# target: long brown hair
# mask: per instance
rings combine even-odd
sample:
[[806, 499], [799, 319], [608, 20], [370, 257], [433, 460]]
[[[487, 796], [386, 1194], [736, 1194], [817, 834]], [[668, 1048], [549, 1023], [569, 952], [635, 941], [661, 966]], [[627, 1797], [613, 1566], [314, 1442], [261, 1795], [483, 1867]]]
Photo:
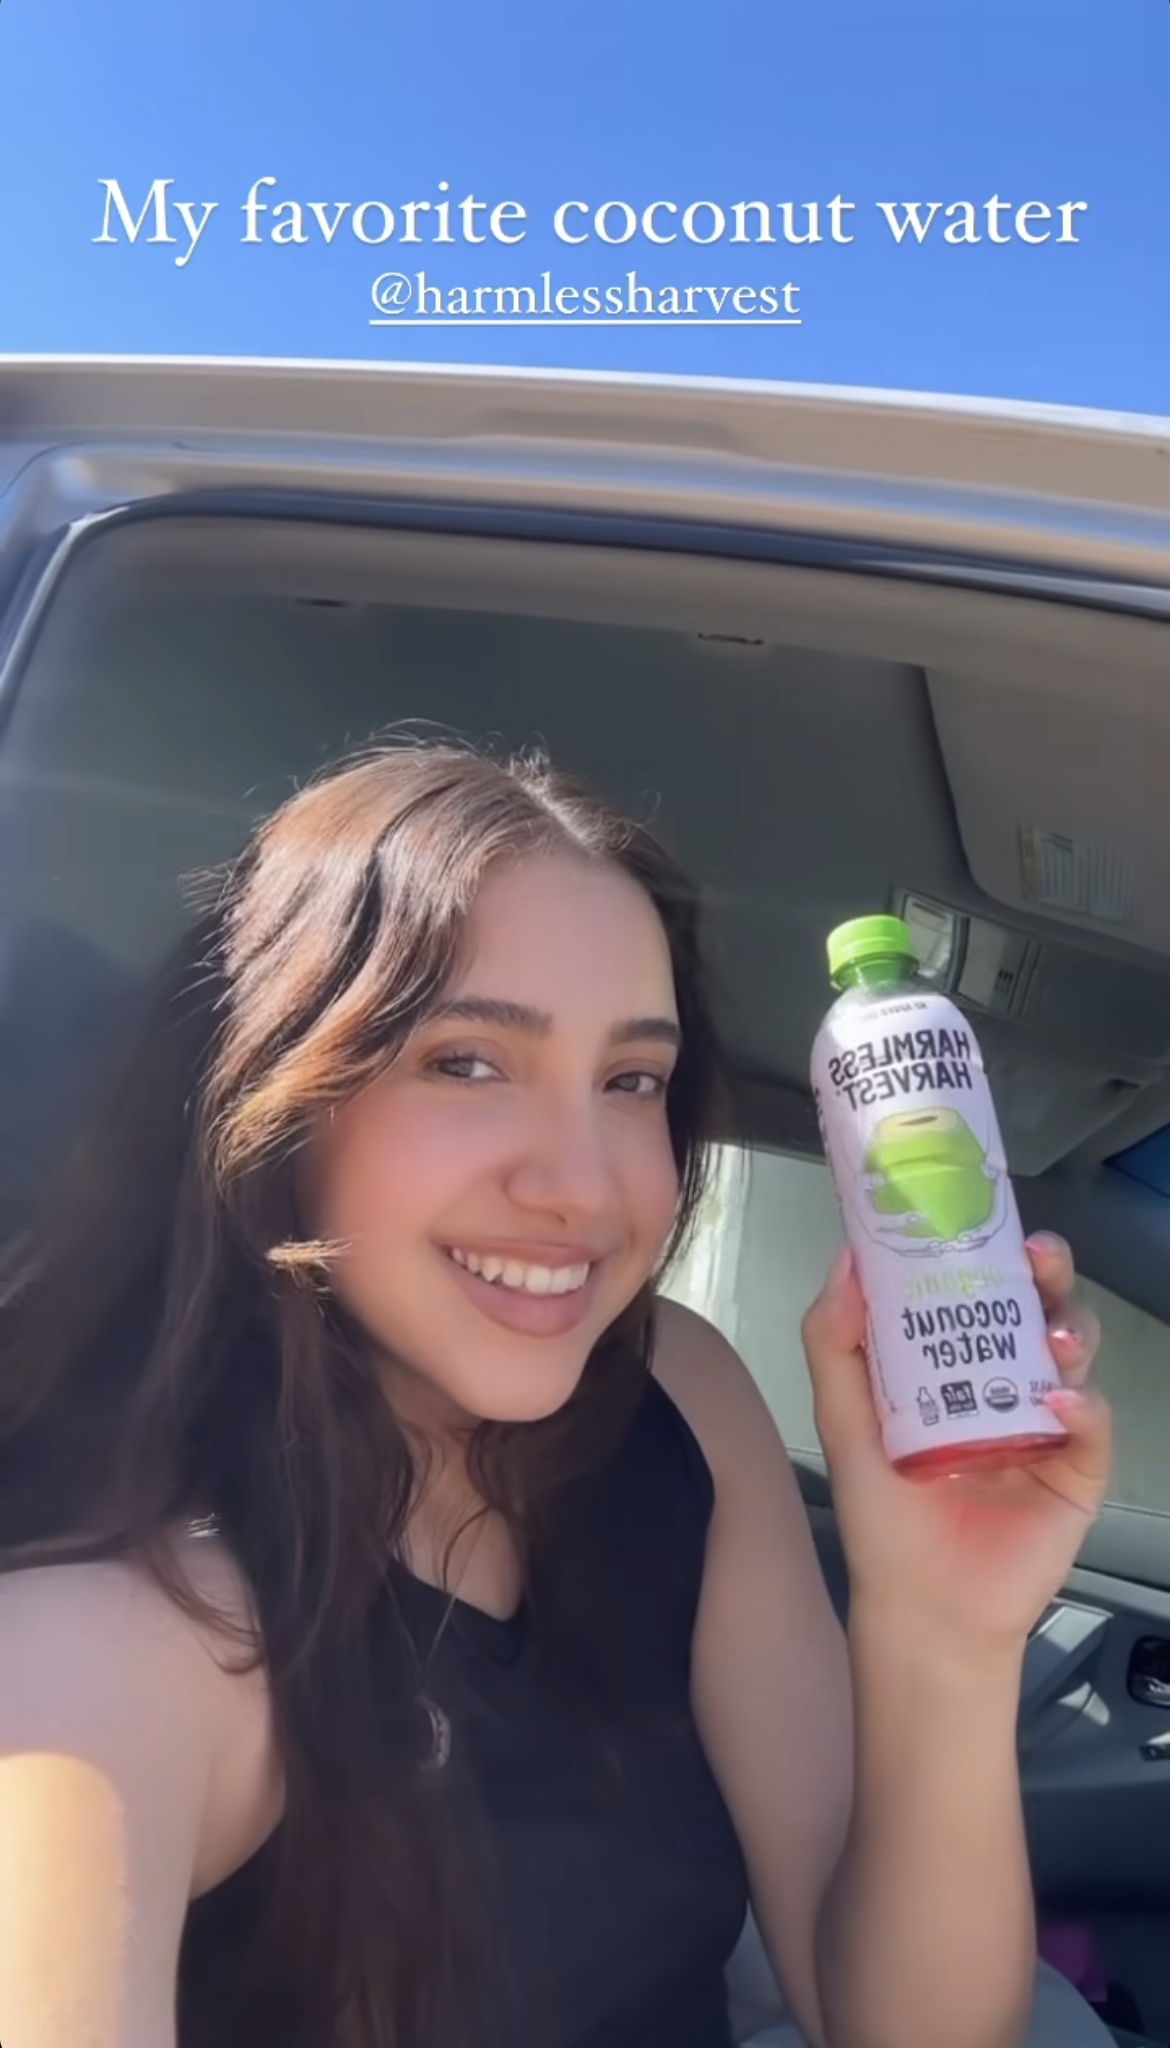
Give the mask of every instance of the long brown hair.
[[[281, 1872], [258, 1987], [235, 2019], [255, 2036], [256, 2013], [283, 2013], [281, 2036], [320, 2044], [342, 2040], [359, 2048], [441, 2048], [457, 2037], [466, 1930], [441, 1805], [412, 1752], [411, 1677], [399, 1631], [375, 1629], [417, 1481], [409, 1443], [381, 1392], [368, 1346], [331, 1297], [297, 1207], [298, 1157], [323, 1109], [350, 1097], [383, 1071], [450, 982], [475, 894], [492, 865], [554, 848], [621, 869], [649, 893], [668, 936], [683, 1038], [666, 1105], [681, 1189], [672, 1248], [684, 1241], [699, 1201], [716, 1084], [715, 1043], [701, 963], [696, 892], [654, 836], [536, 758], [501, 762], [460, 745], [379, 747], [304, 788], [260, 828], [153, 992], [141, 1036], [117, 1089], [39, 1225], [11, 1257], [0, 1300], [0, 1569], [59, 1559], [140, 1558], [181, 1604], [210, 1621], [176, 1561], [175, 1527], [210, 1517], [236, 1561], [253, 1598], [287, 1788]], [[508, 1519], [532, 1587], [557, 1498], [621, 1426], [644, 1375], [653, 1296], [648, 1286], [593, 1351], [574, 1397], [547, 1423], [479, 1426], [473, 1468], [483, 1499]], [[233, 2041], [231, 2012], [208, 2017], [218, 2043]]]

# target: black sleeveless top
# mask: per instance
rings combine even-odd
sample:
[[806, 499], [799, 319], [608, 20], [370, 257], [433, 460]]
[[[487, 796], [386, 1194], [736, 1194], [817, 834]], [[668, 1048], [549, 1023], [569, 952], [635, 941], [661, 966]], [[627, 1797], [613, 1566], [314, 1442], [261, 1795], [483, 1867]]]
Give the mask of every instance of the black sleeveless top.
[[[744, 1864], [731, 1821], [701, 1748], [689, 1701], [690, 1654], [714, 1489], [706, 1462], [685, 1420], [657, 1381], [650, 1379], [617, 1456], [589, 1482], [583, 1569], [575, 1593], [592, 1611], [595, 1639], [619, 1680], [616, 1693], [637, 1708], [632, 1718], [620, 1714], [602, 1742], [583, 1739], [580, 1700], [567, 1701], [564, 1676], [550, 1668], [524, 1610], [504, 1622], [456, 1601], [428, 1679], [428, 1691], [450, 1711], [456, 1745], [474, 1790], [491, 1868], [492, 1909], [514, 1993], [509, 2048], [731, 2048], [723, 1971], [744, 1925], [747, 1900]], [[180, 1970], [179, 2045], [184, 2048], [184, 2015], [206, 2006], [212, 1984], [230, 1984], [271, 1878], [274, 1837], [235, 1874], [189, 1907]], [[402, 1609], [424, 1659], [449, 1604], [447, 1594], [403, 1573]], [[485, 2048], [495, 2048], [496, 2030], [485, 2028]]]

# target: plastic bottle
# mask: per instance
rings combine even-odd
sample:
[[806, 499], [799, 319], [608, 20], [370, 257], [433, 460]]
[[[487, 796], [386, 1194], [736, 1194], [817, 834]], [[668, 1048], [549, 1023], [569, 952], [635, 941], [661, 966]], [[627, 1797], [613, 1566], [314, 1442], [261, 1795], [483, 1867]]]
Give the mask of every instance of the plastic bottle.
[[868, 1311], [867, 1357], [887, 1455], [900, 1470], [927, 1476], [1032, 1462], [1066, 1440], [1065, 1429], [1043, 1400], [1061, 1382], [1048, 1345], [1045, 1315], [1032, 1276], [989, 1086], [971, 1024], [945, 996], [919, 980], [908, 927], [897, 917], [871, 915], [836, 928], [828, 940], [830, 980], [842, 993], [823, 1022], [813, 1052], [812, 1079], [824, 1145]]

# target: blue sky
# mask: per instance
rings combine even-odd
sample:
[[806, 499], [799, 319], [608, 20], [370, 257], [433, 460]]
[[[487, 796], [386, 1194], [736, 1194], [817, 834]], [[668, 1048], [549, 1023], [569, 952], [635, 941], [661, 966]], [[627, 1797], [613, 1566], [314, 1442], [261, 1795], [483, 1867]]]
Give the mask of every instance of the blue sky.
[[[998, 395], [1170, 413], [1170, 4], [1162, 0], [750, 0], [374, 0], [0, 0], [0, 349], [381, 357], [708, 372]], [[415, 226], [434, 234], [440, 199], [524, 206], [499, 221], [519, 242], [402, 243], [404, 201], [429, 202]], [[896, 240], [879, 207], [972, 202], [979, 242], [946, 242], [941, 209], [924, 241]], [[133, 216], [161, 177], [176, 243], [149, 243], [153, 212], [132, 244], [114, 210], [111, 241], [101, 244], [106, 179], [117, 179]], [[378, 277], [405, 277], [415, 313], [420, 269], [444, 326], [370, 325]], [[303, 211], [304, 242], [273, 243], [274, 209], [289, 201], [347, 206], [330, 244]], [[765, 200], [774, 243], [731, 243], [736, 201]], [[542, 324], [471, 326], [451, 305], [476, 304], [492, 322], [530, 287]], [[365, 199], [391, 206], [395, 232], [382, 244], [360, 241], [352, 222]], [[653, 327], [585, 311], [587, 286], [612, 289]], [[680, 225], [696, 201], [723, 209], [721, 238], [688, 241]], [[819, 244], [785, 243], [781, 202], [803, 232], [809, 201], [821, 205]], [[194, 252], [173, 206], [217, 202]], [[590, 237], [574, 246], [554, 232], [556, 206], [573, 199], [589, 210], [564, 217]], [[268, 209], [248, 244], [242, 202], [259, 177]], [[1028, 245], [1016, 232], [1016, 209], [1027, 201], [1051, 208], [1024, 221], [1049, 240]], [[609, 200], [608, 230], [637, 223], [630, 242], [606, 244], [592, 217]], [[670, 202], [650, 222], [677, 239], [655, 246], [640, 225], [651, 200]], [[767, 285], [800, 325], [763, 324]], [[994, 195], [1011, 203], [997, 218], [1007, 241], [989, 240], [985, 202]], [[826, 207], [837, 194], [854, 204], [835, 243]], [[1062, 244], [1058, 206], [1087, 200]], [[710, 206], [690, 216], [696, 236], [718, 226]], [[387, 223], [377, 206], [360, 217], [369, 235]]]

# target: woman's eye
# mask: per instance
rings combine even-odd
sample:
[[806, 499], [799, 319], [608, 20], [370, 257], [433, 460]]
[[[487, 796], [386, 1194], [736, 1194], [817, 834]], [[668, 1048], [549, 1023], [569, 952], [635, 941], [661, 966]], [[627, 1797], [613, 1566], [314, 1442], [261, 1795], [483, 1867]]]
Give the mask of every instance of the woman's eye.
[[466, 1082], [476, 1082], [494, 1077], [497, 1070], [479, 1054], [468, 1052], [456, 1052], [435, 1056], [428, 1064], [429, 1070], [445, 1078]]
[[659, 1073], [646, 1070], [641, 1070], [622, 1074], [614, 1077], [609, 1086], [617, 1092], [640, 1098], [649, 1099], [662, 1095], [668, 1086], [667, 1077]]

